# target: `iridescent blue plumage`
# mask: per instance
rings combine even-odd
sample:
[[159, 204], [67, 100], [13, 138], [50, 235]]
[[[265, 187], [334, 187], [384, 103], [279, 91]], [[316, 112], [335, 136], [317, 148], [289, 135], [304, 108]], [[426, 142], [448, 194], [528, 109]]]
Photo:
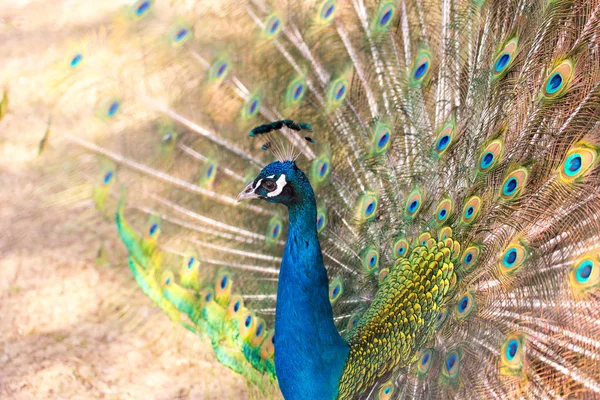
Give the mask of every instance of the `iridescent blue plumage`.
[[[275, 322], [275, 364], [280, 388], [286, 399], [306, 399], [310, 398], [333, 399], [337, 396], [339, 382], [349, 349], [346, 343], [339, 334], [334, 323], [330, 300], [327, 272], [324, 266], [315, 222], [317, 218], [316, 199], [307, 177], [292, 161], [269, 163], [240, 196], [244, 198], [258, 197], [270, 202], [284, 204], [288, 209], [289, 219], [288, 236], [280, 269]], [[273, 183], [265, 187], [265, 182]], [[275, 191], [280, 194], [270, 196]]]

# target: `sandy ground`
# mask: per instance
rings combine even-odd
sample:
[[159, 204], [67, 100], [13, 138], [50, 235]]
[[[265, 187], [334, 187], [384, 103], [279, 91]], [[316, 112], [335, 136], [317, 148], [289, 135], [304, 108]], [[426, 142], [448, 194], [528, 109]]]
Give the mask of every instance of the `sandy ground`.
[[[156, 311], [140, 291], [132, 289], [131, 279], [118, 256], [111, 266], [96, 265], [97, 248], [87, 245], [94, 242], [88, 226], [68, 223], [72, 215], [46, 205], [44, 188], [48, 181], [44, 157], [37, 157], [37, 145], [46, 128], [47, 109], [40, 95], [36, 71], [54, 57], [55, 44], [67, 41], [88, 23], [93, 23], [118, 4], [117, 0], [89, 1], [14, 1], [0, 0], [0, 87], [9, 87], [9, 112], [0, 123], [0, 399], [83, 399], [98, 398], [121, 399], [239, 399], [261, 397], [250, 394], [243, 379], [218, 363], [215, 359], [209, 343], [180, 328], [175, 328], [167, 318]], [[78, 16], [77, 23], [65, 23], [65, 13]]]

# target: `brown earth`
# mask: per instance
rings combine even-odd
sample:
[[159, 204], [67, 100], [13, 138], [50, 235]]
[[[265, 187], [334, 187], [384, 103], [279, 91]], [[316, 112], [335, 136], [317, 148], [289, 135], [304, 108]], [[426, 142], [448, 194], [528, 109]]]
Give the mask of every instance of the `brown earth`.
[[111, 267], [96, 264], [97, 242], [84, 222], [78, 225], [77, 220], [85, 217], [48, 206], [45, 191], [49, 178], [44, 157], [37, 157], [37, 146], [46, 128], [48, 108], [44, 101], [38, 71], [55, 61], [60, 48], [88, 25], [97, 23], [123, 2], [114, 0], [90, 1], [48, 0], [29, 1], [15, 0], [0, 3], [0, 87], [9, 90], [9, 112], [0, 122], [0, 398], [5, 399], [241, 399], [260, 396], [250, 394], [243, 379], [216, 361], [209, 342], [173, 325], [170, 320], [158, 312], [139, 290], [135, 290], [122, 257], [113, 258]]

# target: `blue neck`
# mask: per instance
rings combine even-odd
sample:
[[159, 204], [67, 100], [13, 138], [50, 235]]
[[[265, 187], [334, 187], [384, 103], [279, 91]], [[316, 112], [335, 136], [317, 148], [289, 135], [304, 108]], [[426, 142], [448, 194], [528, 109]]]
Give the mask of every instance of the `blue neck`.
[[349, 351], [349, 347], [339, 334], [334, 324], [329, 295], [327, 272], [324, 266], [316, 228], [316, 207], [314, 194], [307, 181], [303, 188], [301, 200], [288, 206], [289, 214], [288, 237], [281, 266], [278, 286], [275, 329], [275, 365], [280, 388], [286, 400], [297, 399], [336, 399], [338, 391], [338, 385]]

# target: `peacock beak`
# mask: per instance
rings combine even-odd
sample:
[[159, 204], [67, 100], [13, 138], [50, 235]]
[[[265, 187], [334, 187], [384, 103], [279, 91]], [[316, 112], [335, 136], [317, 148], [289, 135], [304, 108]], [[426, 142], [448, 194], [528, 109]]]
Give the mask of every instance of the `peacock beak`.
[[250, 199], [258, 198], [259, 196], [255, 193], [254, 192], [254, 182], [250, 182], [242, 192], [238, 195], [237, 200], [239, 202]]

